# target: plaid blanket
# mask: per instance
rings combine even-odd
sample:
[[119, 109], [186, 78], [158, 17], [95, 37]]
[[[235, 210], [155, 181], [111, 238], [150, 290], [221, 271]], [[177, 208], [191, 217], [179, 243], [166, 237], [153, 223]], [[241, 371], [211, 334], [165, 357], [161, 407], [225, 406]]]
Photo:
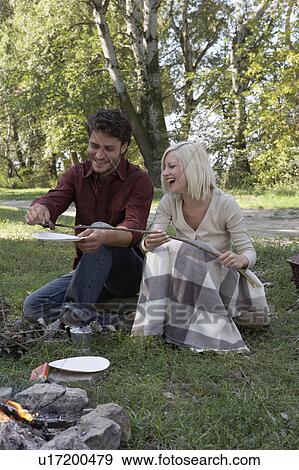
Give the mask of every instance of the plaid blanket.
[[198, 248], [183, 242], [173, 240], [147, 253], [145, 262], [136, 315], [131, 335], [157, 335], [164, 336], [166, 341], [179, 345], [193, 348], [198, 351], [249, 351], [233, 319], [245, 315], [254, 322], [261, 324], [264, 320], [269, 318], [269, 311], [265, 296], [263, 285], [255, 275], [247, 269], [245, 273], [257, 283], [254, 289], [247, 279], [234, 269], [225, 267], [212, 255], [199, 248], [207, 248], [217, 254], [217, 251], [205, 243], [193, 240]]

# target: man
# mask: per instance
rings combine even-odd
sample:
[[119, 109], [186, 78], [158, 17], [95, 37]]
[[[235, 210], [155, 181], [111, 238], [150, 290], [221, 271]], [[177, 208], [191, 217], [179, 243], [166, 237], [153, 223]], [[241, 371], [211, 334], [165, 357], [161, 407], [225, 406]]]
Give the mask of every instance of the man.
[[[132, 129], [128, 119], [117, 109], [108, 109], [99, 111], [90, 117], [87, 126], [89, 138], [88, 152], [90, 160], [72, 167], [61, 177], [57, 186], [46, 195], [34, 201], [27, 211], [25, 219], [29, 225], [55, 222], [58, 216], [66, 210], [72, 201], [76, 204], [76, 224], [102, 226], [102, 230], [90, 228], [80, 233], [82, 241], [76, 243], [77, 256], [74, 261], [74, 271], [55, 280], [29, 295], [24, 304], [24, 316], [31, 321], [36, 321], [42, 317], [47, 324], [62, 316], [72, 323], [86, 324], [98, 318], [93, 304], [108, 297], [129, 297], [138, 293], [142, 271], [142, 258], [133, 247], [139, 243], [141, 234], [128, 231], [131, 228], [145, 229], [153, 194], [153, 189], [149, 176], [138, 167], [125, 160], [125, 154], [131, 141]], [[122, 227], [126, 230], [120, 231], [105, 230], [105, 226]]]

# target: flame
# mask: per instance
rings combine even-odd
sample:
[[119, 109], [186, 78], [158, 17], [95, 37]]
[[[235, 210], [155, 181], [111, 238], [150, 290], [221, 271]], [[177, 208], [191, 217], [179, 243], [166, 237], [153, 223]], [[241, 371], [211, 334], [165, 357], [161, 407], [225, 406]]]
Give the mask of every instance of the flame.
[[1, 411], [0, 412], [0, 422], [7, 422], [11, 420], [6, 414]]
[[29, 411], [25, 409], [18, 403], [7, 399], [6, 404], [13, 407], [17, 412], [20, 418], [22, 418], [28, 421], [29, 422], [33, 421], [34, 418], [31, 413], [27, 412]]

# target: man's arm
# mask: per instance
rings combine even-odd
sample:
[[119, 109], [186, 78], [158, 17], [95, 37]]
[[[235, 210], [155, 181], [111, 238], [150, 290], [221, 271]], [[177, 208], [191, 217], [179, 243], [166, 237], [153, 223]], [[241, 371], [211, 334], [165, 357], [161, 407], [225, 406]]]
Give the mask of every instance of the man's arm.
[[95, 251], [103, 245], [116, 246], [123, 247], [127, 247], [131, 245], [133, 237], [131, 232], [118, 231], [90, 229], [88, 229], [80, 233], [79, 237], [86, 237], [80, 242], [75, 243], [81, 251], [85, 253], [90, 253]]
[[[132, 228], [144, 230], [146, 227], [149, 214], [154, 193], [153, 186], [149, 176], [145, 172], [140, 172], [140, 174], [136, 180], [129, 197], [126, 206], [125, 219], [117, 225], [126, 228]], [[136, 233], [132, 233], [132, 240], [130, 244], [132, 246], [138, 245], [142, 237], [142, 234]]]
[[33, 201], [26, 214], [25, 219], [26, 223], [33, 225], [39, 223], [45, 223], [49, 221], [55, 222], [59, 215], [60, 215], [67, 209], [74, 198], [74, 185], [75, 167], [73, 167], [62, 175], [55, 189], [50, 190], [47, 194]]
[[35, 204], [29, 207], [26, 212], [25, 219], [26, 223], [30, 225], [40, 224], [44, 224], [48, 223], [51, 219], [50, 213], [47, 207], [44, 205], [37, 203], [35, 203]]
[[[128, 229], [132, 228], [145, 229], [150, 208], [153, 196], [153, 187], [150, 178], [146, 173], [142, 172], [137, 178], [133, 187], [126, 205], [126, 211], [124, 220], [117, 226], [119, 227]], [[130, 246], [134, 246], [138, 244], [141, 238], [142, 234], [130, 232], [118, 231], [88, 229], [83, 232], [79, 235], [86, 238], [77, 244], [78, 248], [83, 252], [93, 252], [103, 245], [126, 247]]]

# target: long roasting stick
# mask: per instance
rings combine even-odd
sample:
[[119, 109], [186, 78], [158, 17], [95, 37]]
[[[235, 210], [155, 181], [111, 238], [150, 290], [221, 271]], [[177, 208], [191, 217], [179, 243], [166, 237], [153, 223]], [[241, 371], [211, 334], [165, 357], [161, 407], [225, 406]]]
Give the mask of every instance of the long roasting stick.
[[[84, 225], [77, 225], [75, 226], [57, 223], [54, 223], [50, 221], [45, 224], [39, 224], [45, 228], [49, 228], [53, 230], [57, 227], [75, 229], [90, 229], [88, 228], [100, 230], [122, 231], [126, 231], [143, 234], [151, 234], [158, 233], [155, 231], [129, 228], [117, 227], [96, 226]], [[213, 256], [218, 257], [216, 253], [205, 248], [199, 246], [193, 242], [188, 239], [171, 236], [169, 238], [186, 243], [208, 253]], [[253, 288], [257, 287], [256, 283], [247, 275], [243, 269], [239, 268], [233, 268], [246, 278], [249, 283], [250, 283]]]
[[38, 224], [45, 228], [49, 228], [53, 230], [57, 227], [75, 229], [90, 229], [105, 230], [133, 232], [144, 234], [153, 234], [158, 232], [153, 231], [138, 229], [118, 227], [102, 226], [79, 225], [75, 225], [75, 226], [57, 223], [49, 222], [45, 224]]

